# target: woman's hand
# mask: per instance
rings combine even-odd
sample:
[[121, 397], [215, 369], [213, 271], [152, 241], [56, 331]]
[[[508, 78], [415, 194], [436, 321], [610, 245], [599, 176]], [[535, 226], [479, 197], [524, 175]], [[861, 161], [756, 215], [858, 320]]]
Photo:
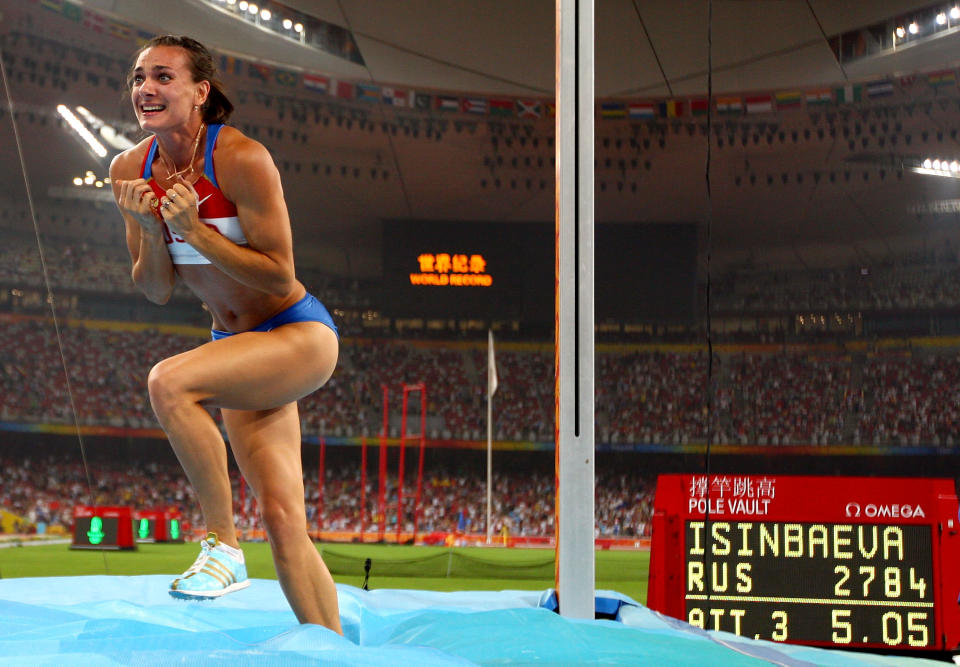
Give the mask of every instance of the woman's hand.
[[197, 192], [191, 183], [178, 178], [177, 182], [169, 189], [161, 200], [159, 210], [162, 217], [172, 232], [189, 242], [189, 237], [201, 227], [198, 214], [199, 208]]
[[112, 188], [125, 225], [126, 243], [132, 262], [131, 276], [135, 285], [154, 303], [162, 304], [168, 301], [176, 281], [176, 274], [166, 245], [169, 235], [159, 212], [160, 201], [147, 181], [141, 178], [122, 179], [120, 174], [130, 174], [132, 169], [129, 165], [117, 164], [125, 159], [132, 164], [136, 164], [136, 160], [130, 160], [128, 152], [116, 157], [111, 165]]
[[127, 212], [139, 225], [144, 232], [153, 235], [160, 235], [162, 222], [156, 211], [160, 204], [150, 185], [142, 178], [130, 180], [121, 180], [117, 182], [119, 186], [118, 203], [121, 210]]

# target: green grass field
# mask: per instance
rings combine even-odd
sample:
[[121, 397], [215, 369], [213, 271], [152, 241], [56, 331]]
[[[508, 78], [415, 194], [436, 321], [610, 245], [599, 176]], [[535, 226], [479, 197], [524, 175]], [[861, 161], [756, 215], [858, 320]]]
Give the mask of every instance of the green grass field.
[[[555, 587], [551, 550], [467, 547], [450, 550], [444, 547], [422, 547], [375, 544], [320, 544], [336, 582], [360, 587], [363, 582], [363, 562], [369, 557], [372, 562], [369, 583], [371, 589], [412, 589], [442, 591], [492, 590], [542, 590]], [[0, 548], [0, 578], [96, 575], [120, 576], [180, 573], [192, 563], [199, 551], [196, 543], [182, 544], [141, 544], [136, 551], [106, 551], [72, 550], [65, 544]], [[649, 551], [596, 551], [596, 588], [618, 591], [642, 603], [646, 601]], [[249, 574], [252, 578], [276, 579], [268, 544], [246, 542], [243, 546]]]

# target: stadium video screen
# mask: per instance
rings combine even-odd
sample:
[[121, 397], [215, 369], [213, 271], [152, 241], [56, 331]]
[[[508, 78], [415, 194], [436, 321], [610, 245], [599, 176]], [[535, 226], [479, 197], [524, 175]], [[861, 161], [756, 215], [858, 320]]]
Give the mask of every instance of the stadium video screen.
[[[385, 312], [392, 317], [471, 317], [487, 319], [519, 319], [533, 324], [554, 322], [555, 230], [553, 223], [508, 223], [387, 220], [383, 227], [383, 279]], [[696, 224], [638, 224], [621, 223], [595, 225], [595, 315], [598, 320], [652, 323], [690, 323], [695, 317], [697, 237]]]
[[[522, 313], [529, 226], [509, 224], [392, 220], [384, 222], [383, 245], [384, 309], [393, 317], [468, 317], [505, 319], [521, 317]], [[540, 285], [540, 290], [547, 296], [552, 292], [552, 284], [539, 276], [527, 276]]]

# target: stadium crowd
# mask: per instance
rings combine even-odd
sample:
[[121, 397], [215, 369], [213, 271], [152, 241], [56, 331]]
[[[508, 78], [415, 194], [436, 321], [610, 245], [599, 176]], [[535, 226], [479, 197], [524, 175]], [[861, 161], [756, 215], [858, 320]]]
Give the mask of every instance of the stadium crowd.
[[808, 268], [789, 271], [762, 266], [747, 266], [732, 268], [717, 278], [715, 289], [715, 306], [718, 311], [759, 312], [883, 311], [955, 307], [960, 304], [960, 252], [948, 238], [934, 250], [905, 252], [876, 263], [821, 269]]
[[[197, 501], [177, 461], [167, 459], [142, 462], [90, 461], [90, 486], [79, 454], [76, 461], [65, 461], [60, 457], [0, 457], [0, 507], [26, 520], [32, 529], [41, 524], [44, 530], [58, 526], [69, 530], [75, 505], [131, 506], [137, 509], [176, 508], [189, 525], [202, 526]], [[379, 530], [378, 479], [374, 464], [367, 472], [366, 505], [362, 505], [361, 475], [357, 461], [327, 467], [321, 504], [317, 468], [305, 470], [305, 495], [310, 529], [318, 529], [318, 514], [322, 505], [322, 531], [375, 533]], [[432, 465], [425, 470], [417, 533], [486, 533], [486, 471], [455, 471], [443, 465]], [[491, 518], [497, 535], [506, 527], [511, 536], [546, 537], [554, 534], [553, 477], [545, 473], [514, 470], [501, 465], [495, 472]], [[600, 470], [596, 482], [596, 532], [599, 537], [649, 537], [654, 485], [638, 473], [610, 470]], [[235, 468], [231, 471], [236, 522], [243, 531], [262, 530], [255, 500], [248, 489], [241, 490], [241, 478]], [[386, 514], [385, 533], [397, 531], [397, 480], [394, 467], [387, 479], [385, 499]], [[416, 476], [408, 473], [404, 481], [403, 531], [413, 531], [416, 493]]]
[[[712, 289], [712, 309], [718, 316], [733, 313], [799, 313], [895, 311], [953, 308], [960, 306], [960, 263], [957, 252], [948, 241], [942, 248], [928, 253], [909, 252], [871, 267], [856, 266], [788, 271], [763, 267], [733, 268], [716, 277]], [[53, 232], [44, 239], [48, 276], [53, 287], [65, 290], [131, 295], [135, 292], [114, 211], [81, 204], [69, 209], [50, 209], [39, 222]], [[0, 202], [0, 226], [10, 229], [10, 237], [0, 251], [0, 285], [21, 288], [44, 288], [44, 278], [35, 236], [22, 234], [32, 225], [26, 209]], [[322, 274], [305, 267], [301, 272], [306, 285], [325, 303], [340, 308], [371, 308], [378, 298], [379, 286]], [[86, 229], [97, 229], [101, 238], [110, 224], [116, 244], [91, 246], [84, 237]], [[178, 284], [176, 296], [189, 297], [185, 288]]]
[[[773, 346], [763, 351], [727, 351], [714, 355], [710, 397], [707, 391], [708, 357], [697, 345], [683, 351], [629, 347], [606, 348], [597, 353], [596, 406], [598, 444], [680, 445], [703, 442], [770, 445], [955, 445], [958, 441], [957, 380], [960, 376], [960, 355], [952, 347], [848, 352], [785, 349]], [[61, 326], [63, 360], [53, 325], [40, 318], [0, 315], [0, 329], [5, 339], [19, 344], [0, 347], [0, 422], [72, 424], [72, 404], [81, 425], [157, 429], [145, 387], [146, 372], [158, 360], [204, 342], [202, 331], [118, 323]], [[389, 391], [389, 436], [400, 436], [402, 385], [426, 384], [426, 437], [433, 440], [483, 440], [486, 433], [486, 347], [481, 343], [447, 346], [438, 342], [379, 339], [345, 339], [339, 365], [328, 386], [301, 401], [302, 427], [306, 436], [375, 437], [382, 431], [383, 385]], [[494, 439], [502, 441], [550, 442], [553, 437], [553, 356], [548, 346], [504, 343], [497, 349], [499, 388], [494, 397]], [[419, 392], [409, 394], [407, 435], [419, 433]], [[69, 389], [64, 379], [64, 363], [70, 371]]]
[[871, 358], [863, 366], [863, 391], [854, 399], [859, 415], [855, 440], [891, 442], [903, 446], [935, 445], [952, 447], [958, 443], [960, 420], [960, 355], [925, 354], [917, 357], [905, 353]]

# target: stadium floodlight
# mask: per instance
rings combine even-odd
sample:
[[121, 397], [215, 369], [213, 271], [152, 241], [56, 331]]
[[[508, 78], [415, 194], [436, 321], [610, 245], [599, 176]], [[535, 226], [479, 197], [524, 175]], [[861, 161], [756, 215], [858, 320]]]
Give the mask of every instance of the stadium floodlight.
[[87, 170], [83, 176], [76, 176], [72, 178], [72, 183], [75, 187], [82, 188], [91, 186], [97, 189], [102, 189], [110, 185], [111, 179], [107, 176], [101, 177], [91, 170]]
[[304, 29], [304, 28], [303, 24], [298, 22], [298, 23], [294, 24], [294, 28], [295, 32], [299, 33], [303, 33]]
[[248, 7], [249, 6], [247, 1], [245, 0], [240, 0], [238, 7], [240, 11], [247, 11]]
[[936, 24], [941, 26], [946, 24], [947, 20], [946, 12], [941, 12], [936, 15]]
[[954, 6], [949, 13], [949, 17], [954, 20], [960, 19], [960, 6]]
[[252, 3], [248, 5], [247, 11], [252, 15], [256, 15], [259, 11], [259, 7], [255, 4]]
[[289, 30], [293, 27], [293, 23], [291, 19], [287, 18], [283, 19], [282, 24], [284, 29]]
[[120, 151], [129, 149], [135, 145], [125, 136], [117, 132], [115, 128], [107, 124], [102, 120], [83, 106], [77, 106], [76, 111], [91, 131], [98, 133], [103, 140], [111, 147]]
[[76, 113], [84, 119], [88, 124], [92, 124], [96, 118], [86, 107], [82, 106], [75, 107]]
[[900, 39], [904, 38], [906, 34], [906, 29], [902, 26], [898, 26], [895, 31], [896, 37]]
[[89, 148], [100, 158], [106, 157], [107, 153], [107, 149], [96, 138], [77, 116], [65, 105], [59, 103], [57, 110], [67, 123]]
[[905, 160], [903, 163], [904, 168], [915, 173], [932, 176], [960, 179], [960, 161], [928, 157], [921, 161]]
[[260, 11], [260, 15], [261, 19], [265, 21], [269, 21], [270, 20], [272, 15], [269, 9], [264, 8]]
[[99, 128], [99, 135], [112, 147], [122, 151], [133, 147], [134, 143], [124, 135], [117, 132], [115, 128], [105, 124]]
[[909, 24], [908, 29], [909, 33], [913, 35], [914, 35], [918, 34], [919, 30], [919, 28], [918, 24], [914, 21]]

